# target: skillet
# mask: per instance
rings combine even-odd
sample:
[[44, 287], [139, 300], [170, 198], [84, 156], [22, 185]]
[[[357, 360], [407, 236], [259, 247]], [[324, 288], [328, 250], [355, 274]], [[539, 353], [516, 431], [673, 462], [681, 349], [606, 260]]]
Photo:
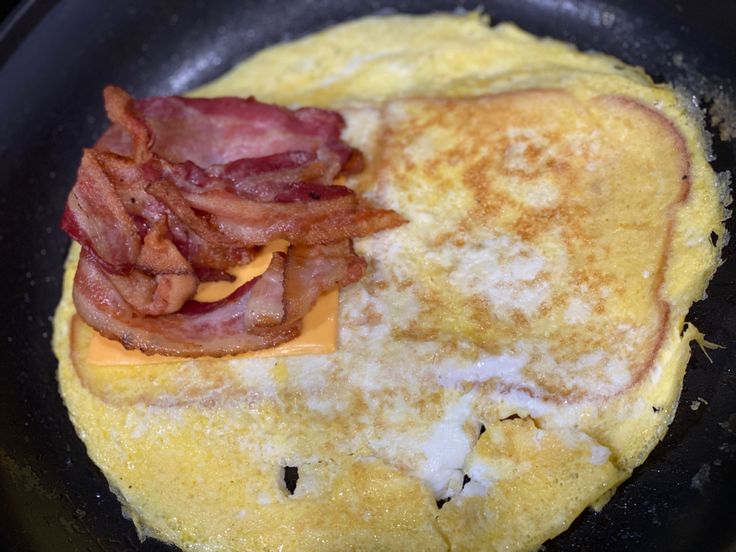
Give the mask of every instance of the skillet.
[[[57, 229], [65, 198], [73, 182], [81, 147], [92, 143], [106, 125], [100, 93], [105, 83], [117, 83], [137, 96], [176, 94], [220, 75], [239, 60], [269, 44], [299, 36], [360, 15], [396, 11], [420, 13], [481, 5], [494, 21], [513, 20], [531, 32], [573, 42], [581, 48], [601, 50], [645, 68], [655, 79], [671, 81], [689, 90], [707, 108], [722, 101], [717, 97], [736, 99], [736, 65], [732, 33], [736, 26], [736, 3], [707, 0], [680, 1], [500, 0], [483, 2], [322, 0], [253, 2], [226, 0], [109, 2], [25, 0], [0, 29], [0, 363], [0, 549], [26, 551], [161, 551], [174, 549], [150, 539], [141, 545], [98, 469], [89, 460], [68, 419], [55, 382], [56, 361], [50, 349], [51, 317], [60, 293], [62, 265], [70, 241]], [[695, 305], [689, 317], [711, 340], [729, 348], [711, 351], [712, 363], [698, 350], [693, 351], [677, 416], [666, 438], [600, 513], [585, 512], [566, 533], [546, 544], [546, 550], [630, 550], [635, 551], [736, 550], [736, 297], [736, 260], [731, 245], [724, 251], [725, 262], [710, 285], [708, 299]], [[736, 144], [714, 140], [715, 169], [736, 171]], [[697, 411], [690, 405], [703, 398]]]

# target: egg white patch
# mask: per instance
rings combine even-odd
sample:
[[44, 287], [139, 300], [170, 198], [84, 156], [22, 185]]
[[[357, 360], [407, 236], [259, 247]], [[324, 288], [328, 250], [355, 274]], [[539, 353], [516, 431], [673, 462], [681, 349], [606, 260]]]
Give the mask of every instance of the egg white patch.
[[417, 475], [428, 484], [437, 499], [452, 497], [462, 489], [464, 461], [478, 438], [470, 435], [465, 427], [471, 415], [474, 393], [470, 392], [461, 397], [458, 401], [447, 408], [442, 419], [433, 425], [430, 436], [421, 446], [421, 450], [424, 454], [424, 461], [419, 463], [416, 468]]
[[591, 313], [591, 307], [589, 303], [585, 302], [582, 298], [573, 296], [569, 300], [567, 307], [564, 314], [564, 319], [567, 324], [579, 324], [588, 320]]
[[512, 310], [519, 310], [526, 315], [534, 314], [551, 294], [551, 286], [547, 280], [540, 277], [547, 264], [545, 258], [537, 251], [520, 240], [508, 235], [501, 235], [478, 240], [468, 240], [465, 245], [440, 249], [426, 252], [426, 258], [448, 271], [448, 282], [462, 294], [478, 295], [486, 299], [493, 309], [501, 313], [507, 313]]
[[241, 381], [244, 387], [249, 389], [257, 393], [261, 396], [273, 398], [277, 393], [277, 383], [273, 377], [272, 368], [274, 363], [274, 359], [259, 359], [255, 362], [250, 359], [234, 358], [228, 362], [233, 372]]
[[607, 447], [595, 444], [591, 445], [590, 463], [597, 465], [601, 465], [607, 462], [610, 456], [611, 452]]
[[521, 369], [528, 363], [528, 356], [524, 354], [516, 355], [508, 354], [500, 355], [483, 355], [474, 363], [461, 368], [455, 368], [447, 361], [438, 366], [437, 375], [438, 382], [444, 387], [454, 387], [462, 383], [474, 383], [485, 382], [494, 377], [509, 380], [518, 379]]
[[485, 496], [488, 494], [489, 490], [496, 478], [495, 469], [480, 458], [476, 456], [469, 461], [467, 468], [467, 474], [470, 480], [462, 490], [460, 497]]

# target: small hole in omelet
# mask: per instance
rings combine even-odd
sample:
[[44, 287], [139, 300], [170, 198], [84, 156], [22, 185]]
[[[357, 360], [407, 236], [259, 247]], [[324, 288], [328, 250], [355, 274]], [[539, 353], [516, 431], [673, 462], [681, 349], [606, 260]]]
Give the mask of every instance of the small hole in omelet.
[[291, 496], [294, 494], [299, 476], [298, 471], [298, 467], [290, 466], [284, 466], [284, 473], [283, 477], [285, 486]]
[[486, 429], [485, 425], [481, 424], [479, 434], [479, 436], [485, 433]]
[[[449, 498], [444, 498], [436, 501], [437, 507], [438, 509], [442, 509], [442, 508], [446, 503], [450, 501], [452, 497], [447, 497]], [[466, 474], [464, 474], [463, 479], [462, 488], [464, 489], [467, 484], [471, 481], [471, 478]]]
[[450, 501], [450, 498], [445, 498], [436, 501], [437, 507], [439, 509], [443, 509], [441, 508], [445, 505], [444, 504]]
[[718, 242], [718, 234], [714, 232], [711, 232], [710, 237], [710, 241], [715, 248]]

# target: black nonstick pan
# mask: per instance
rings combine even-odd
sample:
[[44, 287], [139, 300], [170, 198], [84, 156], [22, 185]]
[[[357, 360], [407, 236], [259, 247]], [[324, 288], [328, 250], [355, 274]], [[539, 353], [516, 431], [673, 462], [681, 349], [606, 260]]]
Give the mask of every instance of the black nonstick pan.
[[[57, 229], [65, 198], [73, 182], [81, 148], [92, 143], [106, 125], [100, 94], [104, 84], [117, 83], [137, 96], [177, 94], [219, 75], [239, 60], [265, 46], [362, 15], [392, 11], [419, 13], [481, 6], [495, 21], [513, 20], [529, 31], [570, 41], [582, 48], [605, 51], [646, 69], [654, 78], [676, 83], [699, 101], [710, 124], [712, 114], [722, 118], [736, 99], [736, 2], [705, 0], [682, 1], [504, 0], [483, 2], [322, 0], [250, 2], [241, 0], [147, 1], [23, 1], [0, 28], [0, 387], [0, 550], [39, 551], [158, 551], [172, 548], [151, 540], [141, 544], [98, 469], [89, 460], [68, 419], [57, 390], [56, 363], [50, 347], [51, 317], [60, 293], [62, 265], [70, 241]], [[585, 512], [566, 533], [546, 544], [546, 551], [576, 550], [641, 551], [736, 550], [736, 261], [732, 245], [726, 248], [724, 264], [709, 287], [709, 297], [695, 306], [689, 317], [710, 340], [727, 348], [710, 351], [711, 363], [697, 347], [693, 352], [677, 417], [664, 441], [621, 488], [601, 513]], [[715, 169], [736, 171], [736, 145], [718, 138], [714, 127]]]

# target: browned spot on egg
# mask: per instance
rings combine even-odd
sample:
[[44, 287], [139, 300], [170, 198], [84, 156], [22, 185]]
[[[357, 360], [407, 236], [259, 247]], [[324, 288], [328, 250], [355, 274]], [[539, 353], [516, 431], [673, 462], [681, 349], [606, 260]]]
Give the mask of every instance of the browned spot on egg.
[[363, 323], [371, 326], [375, 326], [379, 324], [383, 321], [383, 317], [372, 305], [368, 304], [363, 309], [361, 313], [363, 318]]
[[392, 327], [391, 332], [392, 337], [397, 340], [416, 341], [432, 341], [436, 340], [440, 337], [440, 333], [439, 329], [420, 325], [420, 324], [413, 320], [407, 327]]

